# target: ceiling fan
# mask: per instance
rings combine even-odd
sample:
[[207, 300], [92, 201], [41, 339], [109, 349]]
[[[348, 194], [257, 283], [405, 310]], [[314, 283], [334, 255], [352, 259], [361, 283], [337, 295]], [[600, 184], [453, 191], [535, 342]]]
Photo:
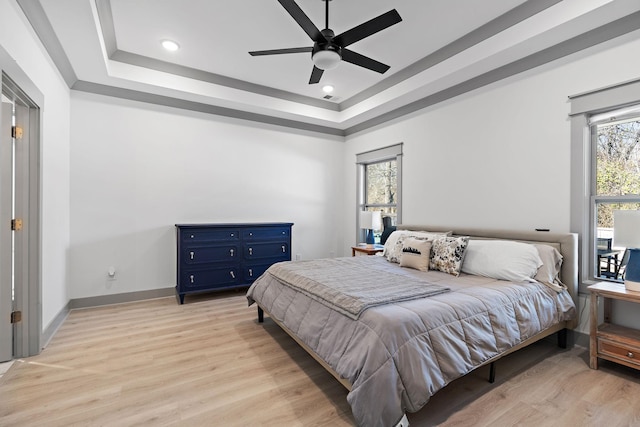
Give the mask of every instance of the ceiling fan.
[[337, 67], [341, 60], [384, 74], [390, 67], [387, 65], [348, 49], [346, 47], [354, 43], [402, 21], [398, 12], [394, 9], [355, 27], [336, 36], [329, 26], [329, 0], [324, 0], [326, 16], [324, 30], [320, 31], [296, 3], [294, 0], [278, 0], [291, 16], [309, 36], [315, 44], [311, 47], [303, 47], [256, 51], [248, 52], [253, 56], [311, 52], [314, 65], [309, 82], [309, 84], [315, 84], [319, 82], [325, 70], [329, 70]]

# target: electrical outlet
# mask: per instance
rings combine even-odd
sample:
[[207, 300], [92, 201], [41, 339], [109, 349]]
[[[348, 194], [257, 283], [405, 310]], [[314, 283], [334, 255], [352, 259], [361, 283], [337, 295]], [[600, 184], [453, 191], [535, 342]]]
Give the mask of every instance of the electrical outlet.
[[296, 254], [295, 259], [296, 261], [300, 261], [302, 259], [301, 254]]

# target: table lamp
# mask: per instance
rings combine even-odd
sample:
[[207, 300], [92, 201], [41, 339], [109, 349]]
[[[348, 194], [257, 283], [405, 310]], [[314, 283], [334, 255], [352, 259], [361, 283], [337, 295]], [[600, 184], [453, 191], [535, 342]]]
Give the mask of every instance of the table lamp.
[[625, 272], [625, 289], [640, 292], [640, 210], [614, 210], [614, 244], [618, 247], [624, 247], [629, 250], [629, 257]]
[[373, 230], [379, 230], [382, 226], [382, 219], [380, 211], [360, 211], [360, 227], [367, 230], [366, 235], [365, 243], [372, 246], [375, 242]]

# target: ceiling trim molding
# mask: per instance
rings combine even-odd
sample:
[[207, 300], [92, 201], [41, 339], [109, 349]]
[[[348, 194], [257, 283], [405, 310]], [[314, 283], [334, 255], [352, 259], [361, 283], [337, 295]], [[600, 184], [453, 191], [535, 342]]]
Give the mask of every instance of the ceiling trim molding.
[[529, 70], [564, 57], [640, 29], [640, 11], [624, 17], [533, 54], [485, 73], [461, 83], [381, 115], [348, 128], [344, 131], [346, 136], [360, 132], [444, 101], [501, 80]]
[[180, 99], [167, 96], [111, 86], [79, 80], [73, 85], [72, 90], [102, 95], [175, 108], [231, 118], [250, 121], [272, 125], [319, 133], [343, 137], [346, 135], [343, 130], [331, 127], [312, 124], [294, 120], [281, 118], [208, 104]]
[[180, 65], [121, 50], [116, 50], [110, 59], [116, 61], [155, 70], [210, 83], [253, 93], [281, 99], [297, 103], [339, 112], [339, 107], [337, 103], [326, 101], [252, 83], [246, 81], [212, 73], [198, 69], [187, 67]]
[[443, 47], [388, 77], [367, 89], [347, 99], [340, 104], [340, 109], [344, 110], [351, 107], [424, 71], [456, 55], [471, 47], [480, 43], [562, 1], [563, 0], [529, 0], [522, 4]]
[[16, 0], [33, 29], [54, 63], [69, 88], [71, 88], [78, 79], [68, 58], [65, 53], [61, 44], [39, 1], [27, 0]]
[[102, 34], [105, 46], [104, 46], [108, 57], [111, 57], [117, 50], [117, 41], [115, 33], [115, 28], [113, 20], [113, 15], [110, 0], [95, 0], [95, 3]]
[[373, 86], [339, 103], [331, 102], [276, 89], [225, 76], [167, 62], [117, 49], [113, 17], [111, 9], [110, 0], [95, 0], [97, 7], [105, 45], [110, 59], [120, 62], [207, 82], [280, 99], [335, 111], [343, 111], [436, 65], [477, 44], [509, 28], [562, 1], [563, 0], [529, 0], [440, 49], [391, 75]]

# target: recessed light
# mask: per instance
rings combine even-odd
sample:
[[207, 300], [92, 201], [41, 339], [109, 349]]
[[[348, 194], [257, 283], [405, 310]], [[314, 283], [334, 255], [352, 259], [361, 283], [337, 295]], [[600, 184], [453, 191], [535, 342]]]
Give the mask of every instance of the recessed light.
[[177, 51], [179, 48], [179, 44], [171, 40], [163, 40], [162, 43], [162, 45], [166, 50], [171, 51]]
[[322, 87], [323, 92], [327, 93], [328, 94], [333, 92], [334, 88], [332, 85], [326, 85]]

